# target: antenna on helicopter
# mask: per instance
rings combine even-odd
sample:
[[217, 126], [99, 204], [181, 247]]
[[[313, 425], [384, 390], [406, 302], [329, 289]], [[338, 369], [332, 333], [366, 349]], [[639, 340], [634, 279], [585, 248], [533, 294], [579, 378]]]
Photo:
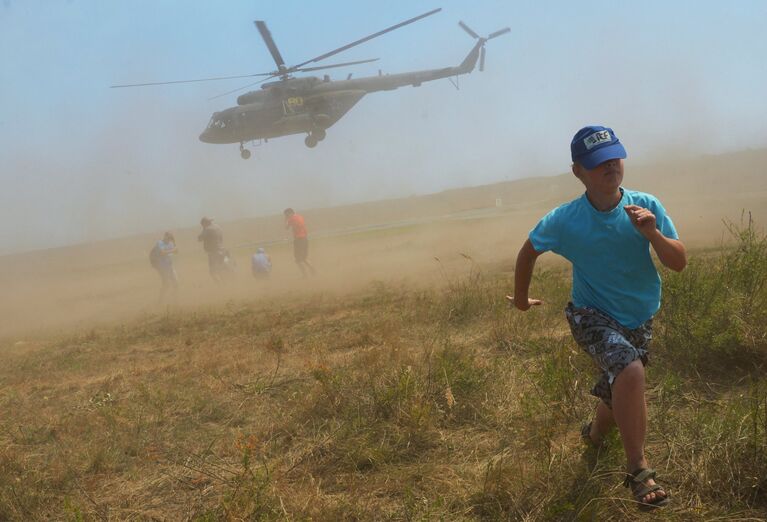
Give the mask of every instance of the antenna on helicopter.
[[459, 21], [459, 26], [467, 32], [470, 36], [479, 41], [481, 45], [480, 52], [480, 58], [479, 71], [484, 72], [485, 56], [486, 51], [485, 48], [485, 43], [494, 38], [512, 31], [509, 27], [504, 28], [489, 34], [487, 37], [481, 37], [462, 21]]

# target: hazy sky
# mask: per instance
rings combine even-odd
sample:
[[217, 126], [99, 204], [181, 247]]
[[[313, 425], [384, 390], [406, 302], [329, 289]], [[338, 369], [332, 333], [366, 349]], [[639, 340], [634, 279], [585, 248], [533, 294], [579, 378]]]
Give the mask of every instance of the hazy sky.
[[[613, 127], [629, 151], [629, 161], [647, 162], [662, 156], [721, 152], [767, 146], [767, 35], [767, 3], [762, 0], [728, 2], [695, 0], [626, 2], [397, 1], [378, 2], [87, 0], [0, 0], [0, 209], [0, 254], [143, 232], [196, 225], [203, 213], [225, 220], [277, 212], [288, 205], [301, 209], [438, 191], [447, 188], [564, 172], [569, 166], [569, 140], [584, 124], [603, 123]], [[368, 95], [332, 128], [316, 149], [306, 148], [300, 135], [271, 140], [243, 162], [235, 145], [211, 145], [197, 141], [212, 112], [235, 105], [237, 93], [213, 100], [207, 99], [247, 83], [239, 80], [130, 89], [108, 89], [113, 84], [273, 71], [274, 65], [252, 22], [265, 19], [287, 64], [297, 63], [436, 7], [444, 11], [330, 59], [340, 61], [379, 57], [381, 61], [330, 72], [333, 78], [391, 73], [459, 64], [474, 43], [456, 24], [461, 19], [482, 35], [509, 25], [513, 31], [488, 43], [486, 72], [460, 77], [460, 91], [447, 80]]]

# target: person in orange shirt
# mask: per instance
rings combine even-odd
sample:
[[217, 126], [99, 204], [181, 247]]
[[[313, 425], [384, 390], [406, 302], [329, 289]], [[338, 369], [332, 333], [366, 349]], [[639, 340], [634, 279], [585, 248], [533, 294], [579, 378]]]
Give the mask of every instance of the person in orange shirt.
[[297, 213], [291, 208], [286, 208], [283, 213], [285, 218], [286, 228], [291, 228], [293, 234], [294, 258], [304, 277], [307, 277], [307, 267], [312, 275], [316, 273], [314, 267], [308, 262], [308, 235], [303, 216]]

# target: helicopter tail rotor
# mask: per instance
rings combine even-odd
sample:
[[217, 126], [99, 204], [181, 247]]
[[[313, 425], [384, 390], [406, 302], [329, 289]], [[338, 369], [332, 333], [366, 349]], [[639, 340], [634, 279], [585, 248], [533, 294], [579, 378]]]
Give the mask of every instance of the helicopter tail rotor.
[[497, 37], [507, 33], [511, 31], [512, 30], [508, 27], [501, 29], [490, 34], [486, 39], [486, 40], [490, 40]]
[[479, 70], [480, 72], [484, 71], [485, 59], [486, 54], [485, 43], [490, 40], [507, 33], [512, 30], [508, 27], [498, 30], [485, 37], [480, 36], [466, 24], [462, 21], [459, 21], [459, 26], [468, 34], [473, 38], [477, 40], [480, 47], [479, 66]]
[[480, 36], [469, 27], [462, 21], [459, 21], [459, 26], [465, 31], [472, 37], [475, 39], [480, 39]]

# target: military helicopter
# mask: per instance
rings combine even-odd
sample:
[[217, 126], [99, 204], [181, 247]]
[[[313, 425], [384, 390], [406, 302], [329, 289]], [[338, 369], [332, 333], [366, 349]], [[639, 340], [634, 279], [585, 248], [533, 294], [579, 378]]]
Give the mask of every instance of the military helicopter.
[[393, 90], [406, 85], [419, 86], [424, 82], [471, 73], [479, 60], [479, 70], [484, 71], [485, 42], [511, 31], [507, 26], [482, 38], [462, 21], [458, 25], [477, 41], [463, 61], [456, 66], [394, 74], [381, 74], [353, 79], [350, 73], [345, 80], [331, 80], [327, 74], [322, 78], [312, 76], [294, 77], [293, 73], [349, 66], [376, 61], [372, 59], [326, 65], [305, 67], [309, 64], [318, 62], [379, 36], [437, 13], [441, 7], [402, 22], [306, 61], [287, 67], [264, 20], [254, 22], [277, 67], [275, 71], [247, 75], [122, 85], [114, 85], [113, 88], [210, 81], [261, 76], [266, 78], [220, 95], [227, 95], [261, 83], [260, 89], [240, 95], [237, 99], [238, 105], [213, 114], [207, 126], [199, 138], [202, 142], [217, 144], [239, 143], [241, 158], [248, 159], [252, 153], [243, 145], [249, 141], [264, 140], [289, 135], [306, 133], [305, 146], [312, 148], [326, 137], [326, 131], [351, 109], [365, 94], [386, 90]]

